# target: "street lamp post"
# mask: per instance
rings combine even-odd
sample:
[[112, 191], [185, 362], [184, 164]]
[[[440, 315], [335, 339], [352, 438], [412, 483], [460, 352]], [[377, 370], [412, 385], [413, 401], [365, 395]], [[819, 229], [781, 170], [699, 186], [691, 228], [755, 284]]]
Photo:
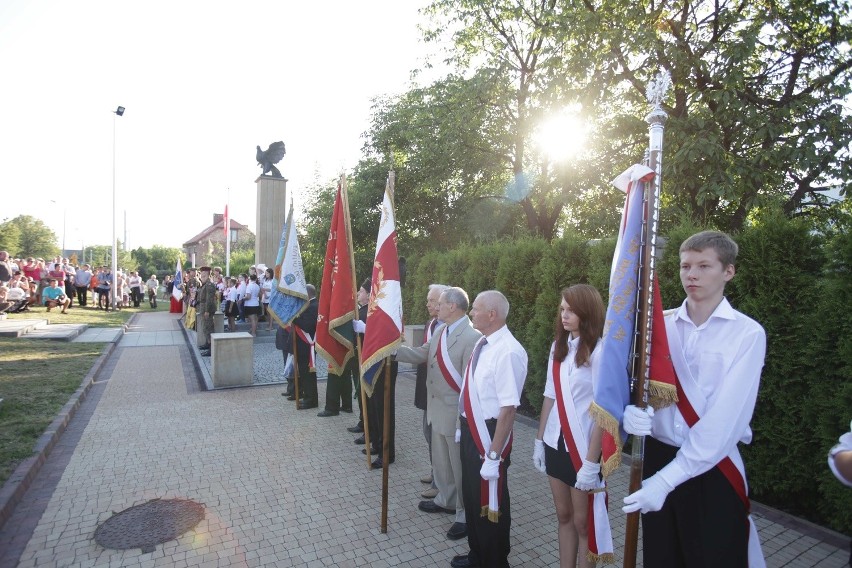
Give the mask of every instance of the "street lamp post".
[[117, 257], [116, 224], [116, 185], [115, 181], [116, 177], [116, 117], [123, 116], [125, 109], [123, 106], [118, 106], [114, 112], [113, 129], [113, 176], [112, 199], [112, 254], [111, 263], [112, 281], [110, 290], [111, 296], [109, 305], [114, 311], [116, 307], [117, 279]]

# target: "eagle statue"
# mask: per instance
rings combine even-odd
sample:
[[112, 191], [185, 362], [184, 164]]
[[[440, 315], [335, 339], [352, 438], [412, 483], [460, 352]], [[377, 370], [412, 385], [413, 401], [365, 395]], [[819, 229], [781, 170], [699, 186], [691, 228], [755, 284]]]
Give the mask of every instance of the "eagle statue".
[[265, 152], [261, 150], [261, 146], [257, 146], [256, 159], [262, 170], [262, 175], [270, 173], [272, 177], [282, 178], [281, 173], [275, 166], [285, 156], [285, 144], [281, 141], [271, 143]]

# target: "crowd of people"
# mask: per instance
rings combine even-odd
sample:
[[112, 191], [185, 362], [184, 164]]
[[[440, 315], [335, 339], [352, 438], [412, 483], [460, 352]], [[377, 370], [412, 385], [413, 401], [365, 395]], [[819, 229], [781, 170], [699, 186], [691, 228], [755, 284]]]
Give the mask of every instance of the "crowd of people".
[[[750, 425], [766, 351], [766, 333], [758, 323], [733, 308], [724, 296], [725, 286], [734, 276], [738, 245], [726, 234], [707, 230], [685, 240], [680, 247], [680, 277], [687, 299], [664, 317], [676, 380], [678, 403], [660, 407], [627, 405], [620, 426], [628, 434], [646, 437], [642, 487], [623, 498], [623, 513], [642, 513], [644, 564], [656, 567], [714, 566], [753, 567], [765, 565], [749, 507], [746, 474], [736, 445], [751, 442]], [[377, 457], [371, 464], [375, 470], [395, 462], [395, 386], [398, 362], [417, 364], [414, 406], [422, 410], [423, 452], [432, 469], [420, 480], [428, 486], [417, 508], [427, 514], [453, 515], [445, 537], [452, 540], [467, 538], [468, 552], [450, 559], [451, 567], [509, 567], [511, 508], [508, 474], [512, 455], [513, 426], [527, 374], [528, 355], [506, 325], [510, 304], [501, 291], [481, 291], [472, 302], [460, 287], [433, 283], [425, 294], [429, 318], [419, 345], [398, 347], [389, 373], [379, 372], [363, 409], [357, 351], [340, 374], [329, 373], [322, 418], [353, 411], [353, 400], [358, 400], [360, 421], [347, 429], [358, 436], [353, 442]], [[612, 542], [605, 500], [606, 485], [601, 473], [602, 431], [592, 410], [597, 382], [604, 380], [600, 371], [606, 311], [600, 292], [588, 284], [574, 284], [560, 291], [532, 465], [547, 476], [556, 514], [560, 566], [575, 568], [612, 560]], [[171, 299], [171, 310], [187, 318], [187, 327], [197, 324], [203, 356], [209, 356], [213, 312], [222, 310], [232, 332], [238, 322], [248, 322], [253, 336], [262, 315], [267, 319], [273, 273], [260, 264], [233, 278], [225, 278], [219, 266], [187, 270], [180, 300], [173, 293], [175, 282], [166, 277], [164, 297]], [[94, 301], [101, 309], [114, 281], [108, 269], [70, 268], [65, 259], [12, 261], [0, 250], [0, 273], [5, 305], [20, 301], [12, 290], [25, 290], [25, 303], [69, 310], [76, 292], [78, 304], [85, 306], [87, 290], [95, 292]], [[283, 354], [287, 387], [283, 394], [301, 410], [319, 407], [313, 344], [318, 312], [315, 286], [307, 285], [307, 308], [287, 327], [277, 327], [276, 344]], [[128, 300], [138, 306], [145, 290], [155, 306], [159, 284], [154, 275], [146, 282], [133, 272], [114, 279], [119, 289], [127, 288]], [[354, 334], [365, 334], [371, 282], [368, 278], [357, 292], [358, 318], [352, 322]], [[849, 438], [830, 455], [834, 473], [852, 475]], [[391, 390], [388, 440], [384, 441], [384, 380]]]
[[32, 307], [45, 307], [48, 312], [57, 307], [63, 314], [75, 306], [87, 308], [91, 304], [95, 309], [110, 310], [133, 306], [139, 308], [147, 293], [151, 308], [155, 308], [160, 286], [156, 274], [144, 281], [137, 271], [119, 271], [114, 276], [110, 266], [94, 267], [87, 263], [74, 265], [68, 258], [58, 257], [45, 261], [41, 258], [28, 257], [23, 259], [10, 257], [7, 251], [0, 251], [0, 313], [16, 313], [29, 311]]
[[[733, 308], [724, 297], [725, 284], [734, 277], [737, 245], [724, 233], [706, 231], [690, 237], [680, 248], [680, 270], [686, 301], [666, 315], [665, 323], [677, 377], [678, 403], [656, 409], [628, 405], [621, 425], [627, 433], [646, 437], [645, 478], [640, 489], [624, 498], [623, 513], [642, 513], [644, 565], [659, 567], [704, 566], [765, 566], [749, 510], [746, 477], [736, 444], [751, 442], [751, 422], [766, 348], [765, 332], [759, 324]], [[451, 567], [509, 566], [511, 507], [508, 471], [511, 464], [513, 425], [527, 373], [527, 353], [506, 325], [510, 302], [497, 290], [481, 292], [471, 304], [464, 289], [435, 283], [428, 290], [425, 303], [430, 315], [421, 345], [399, 347], [392, 360], [417, 364], [415, 405], [423, 411], [424, 452], [432, 468], [420, 481], [430, 484], [417, 508], [424, 513], [453, 515], [447, 539], [467, 538], [469, 551], [450, 560]], [[534, 467], [547, 476], [556, 512], [560, 567], [583, 567], [614, 559], [601, 466], [603, 431], [592, 416], [593, 394], [599, 380], [606, 310], [599, 291], [584, 283], [562, 289], [549, 359], [541, 416], [533, 451]], [[316, 327], [316, 297], [310, 285], [311, 303], [288, 330], [279, 329], [277, 344], [289, 361], [295, 332], [300, 393], [290, 381], [285, 395], [303, 410], [318, 407], [316, 379], [311, 360], [311, 339]], [[353, 387], [358, 401], [357, 355], [341, 376], [329, 373], [323, 417], [352, 411]], [[367, 417], [371, 453], [379, 455], [372, 467], [382, 467], [382, 396], [370, 396], [362, 415]], [[358, 291], [359, 319], [353, 322], [353, 332], [364, 333], [370, 280]], [[394, 397], [392, 393], [388, 461], [394, 462]], [[359, 436], [354, 442], [365, 445], [363, 420], [348, 429]], [[373, 393], [383, 393], [382, 385], [375, 383]], [[396, 371], [390, 374], [392, 388]]]

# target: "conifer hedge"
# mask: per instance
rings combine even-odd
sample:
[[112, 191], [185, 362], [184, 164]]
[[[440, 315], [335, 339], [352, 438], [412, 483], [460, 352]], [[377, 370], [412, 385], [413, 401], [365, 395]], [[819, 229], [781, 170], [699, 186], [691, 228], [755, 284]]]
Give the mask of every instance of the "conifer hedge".
[[[766, 330], [769, 346], [752, 427], [754, 435], [751, 445], [741, 446], [753, 499], [846, 533], [852, 532], [852, 492], [836, 481], [826, 466], [827, 451], [848, 428], [852, 412], [852, 248], [851, 223], [847, 217], [828, 234], [817, 232], [807, 222], [767, 213], [734, 237], [740, 247], [736, 275], [725, 292], [734, 307], [759, 321]], [[561, 289], [574, 283], [588, 283], [600, 289], [605, 302], [615, 239], [605, 239], [591, 242], [567, 236], [549, 243], [533, 238], [462, 247], [445, 253], [434, 252], [408, 259], [408, 276], [403, 295], [405, 320], [412, 323], [426, 321], [425, 295], [428, 284], [439, 283], [463, 287], [472, 299], [484, 289], [499, 289], [511, 303], [508, 327], [529, 352], [529, 372], [525, 387], [523, 410], [536, 416], [541, 406], [547, 355], [552, 339]], [[666, 236], [667, 246], [658, 265], [660, 288], [666, 308], [682, 303], [685, 295], [680, 283], [678, 249], [683, 239], [700, 229], [687, 223], [671, 229]]]

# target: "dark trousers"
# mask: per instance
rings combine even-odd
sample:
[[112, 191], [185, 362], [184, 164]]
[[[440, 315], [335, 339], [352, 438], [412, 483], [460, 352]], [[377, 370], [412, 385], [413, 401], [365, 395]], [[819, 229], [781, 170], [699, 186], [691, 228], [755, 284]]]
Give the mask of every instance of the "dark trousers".
[[64, 284], [65, 294], [71, 302], [68, 307], [72, 307], [75, 294], [76, 290], [71, 280], [65, 280]]
[[325, 409], [330, 412], [339, 412], [341, 408], [348, 411], [352, 411], [352, 395], [353, 375], [357, 375], [357, 359], [353, 357], [348, 361], [340, 375], [329, 372], [327, 382]]
[[[662, 568], [709, 568], [713, 567], [748, 568], [747, 552], [749, 528], [746, 507], [717, 466], [705, 473], [686, 481], [669, 494], [661, 510], [642, 515], [644, 565]], [[646, 440], [643, 478], [647, 479], [673, 460], [678, 449], [658, 441], [649, 436]]]
[[[503, 568], [509, 566], [507, 559], [510, 551], [510, 537], [511, 515], [508, 485], [508, 470], [511, 452], [501, 464], [500, 469], [499, 489], [500, 493], [499, 519], [497, 523], [488, 520], [487, 516], [480, 515], [483, 505], [481, 501], [481, 481], [480, 470], [483, 462], [466, 420], [461, 417], [461, 440], [460, 445], [462, 468], [462, 489], [468, 533], [469, 559], [486, 568]], [[492, 438], [496, 427], [496, 419], [490, 419], [485, 423]]]
[[[377, 453], [382, 450], [383, 442], [385, 371], [384, 367], [378, 376], [374, 379], [372, 396], [368, 398], [368, 414], [371, 444]], [[390, 383], [389, 430], [389, 459], [395, 459], [395, 388], [398, 370], [398, 361], [391, 362]]]
[[88, 286], [77, 286], [75, 288], [79, 306], [87, 306], [87, 302]]
[[300, 398], [305, 399], [308, 403], [312, 404], [316, 403], [318, 399], [317, 378], [315, 371], [309, 371], [309, 362], [306, 358], [299, 357], [298, 364], [299, 394]]
[[130, 290], [131, 301], [133, 302], [134, 307], [139, 307], [143, 297], [141, 288], [132, 287]]

